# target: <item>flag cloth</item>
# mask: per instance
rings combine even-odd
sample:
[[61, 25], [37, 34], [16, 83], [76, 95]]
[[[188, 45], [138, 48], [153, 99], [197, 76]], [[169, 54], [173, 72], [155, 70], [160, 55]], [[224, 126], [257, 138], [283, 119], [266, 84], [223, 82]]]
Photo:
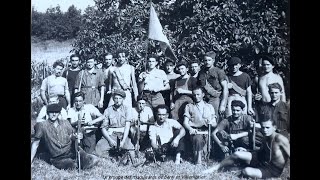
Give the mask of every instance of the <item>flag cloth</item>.
[[176, 56], [174, 54], [169, 42], [167, 38], [163, 33], [163, 29], [158, 18], [154, 8], [153, 7], [151, 3], [150, 8], [150, 12], [149, 27], [149, 31], [148, 38], [151, 39], [159, 41], [161, 49], [165, 56], [166, 56], [174, 60], [177, 60]]

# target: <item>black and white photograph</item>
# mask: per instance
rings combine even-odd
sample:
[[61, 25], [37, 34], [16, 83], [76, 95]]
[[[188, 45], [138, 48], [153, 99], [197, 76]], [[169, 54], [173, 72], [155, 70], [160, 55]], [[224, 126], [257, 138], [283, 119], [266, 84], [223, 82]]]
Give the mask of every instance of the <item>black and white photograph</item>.
[[198, 180], [221, 179], [261, 179], [290, 180], [290, 0], [89, 0], [31, 0], [31, 63], [31, 81], [30, 152], [31, 180], [53, 179], [92, 179], [96, 180], [129, 179], [193, 179]]

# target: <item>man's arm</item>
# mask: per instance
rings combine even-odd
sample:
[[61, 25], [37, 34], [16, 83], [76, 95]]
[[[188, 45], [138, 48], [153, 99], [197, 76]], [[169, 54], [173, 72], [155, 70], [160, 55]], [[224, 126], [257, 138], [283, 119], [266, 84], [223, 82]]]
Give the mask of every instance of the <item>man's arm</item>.
[[254, 112], [252, 108], [252, 93], [251, 86], [249, 86], [246, 90], [246, 94], [247, 106], [247, 110], [248, 114], [254, 114]]
[[152, 148], [157, 149], [158, 149], [158, 146], [156, 142], [156, 133], [154, 128], [156, 127], [153, 125], [151, 125], [149, 129], [149, 134], [148, 132], [149, 136], [149, 140], [150, 138]]
[[44, 103], [44, 105], [48, 105], [48, 103], [45, 93], [46, 91], [41, 89], [40, 92], [40, 96], [42, 100]]
[[282, 90], [281, 100], [284, 102], [286, 102], [286, 97], [284, 85], [282, 78], [281, 79], [280, 75], [278, 79], [280, 80], [278, 80], [280, 85], [281, 85], [282, 89]]
[[126, 121], [125, 129], [124, 130], [124, 134], [122, 139], [120, 143], [120, 147], [124, 147], [123, 146], [125, 142], [128, 137], [129, 132], [131, 124], [131, 122], [130, 121]]
[[32, 143], [31, 148], [31, 165], [32, 163], [34, 158], [37, 151], [38, 145], [39, 147], [40, 139], [36, 140], [35, 139]]
[[244, 132], [243, 132], [235, 134], [230, 134], [230, 136], [232, 140], [236, 140], [243, 137], [248, 136], [249, 132], [248, 134], [248, 131]]
[[279, 136], [278, 134], [278, 141], [280, 148], [281, 149], [285, 152], [288, 157], [290, 157], [290, 144], [288, 139], [284, 136], [280, 134]]
[[227, 80], [223, 80], [222, 82], [221, 80], [222, 92], [222, 98], [220, 103], [219, 110], [220, 113], [224, 113], [225, 112], [226, 104], [228, 96], [228, 85]]
[[132, 88], [133, 92], [133, 96], [136, 102], [138, 94], [138, 89], [135, 77], [135, 72], [134, 74], [135, 70], [134, 67], [130, 67], [132, 68], [131, 79], [132, 86], [133, 90]]

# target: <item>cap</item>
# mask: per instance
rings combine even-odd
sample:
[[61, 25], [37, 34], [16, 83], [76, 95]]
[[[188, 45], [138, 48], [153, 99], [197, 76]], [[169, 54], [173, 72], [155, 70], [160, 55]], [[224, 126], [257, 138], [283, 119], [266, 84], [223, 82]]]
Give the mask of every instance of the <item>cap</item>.
[[181, 66], [182, 65], [183, 65], [187, 67], [188, 67], [188, 62], [184, 60], [182, 60], [178, 62], [176, 66], [177, 67]]
[[126, 95], [124, 91], [120, 89], [116, 89], [113, 91], [113, 95], [119, 95], [124, 98], [126, 97]]
[[165, 65], [169, 63], [171, 63], [174, 67], [175, 63], [173, 60], [169, 59], [167, 59], [164, 63]]
[[227, 63], [228, 66], [236, 65], [237, 64], [241, 64], [241, 59], [237, 57], [231, 57], [231, 58]]
[[47, 107], [47, 112], [61, 112], [62, 106], [59, 104], [49, 104]]

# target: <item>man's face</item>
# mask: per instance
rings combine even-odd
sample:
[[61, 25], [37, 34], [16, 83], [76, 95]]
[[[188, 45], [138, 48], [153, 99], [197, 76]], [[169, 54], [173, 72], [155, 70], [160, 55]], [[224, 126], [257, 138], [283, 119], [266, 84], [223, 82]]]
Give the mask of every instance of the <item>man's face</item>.
[[111, 66], [112, 64], [112, 62], [113, 58], [112, 60], [113, 56], [112, 55], [109, 55], [105, 56], [105, 61], [104, 62], [107, 67]]
[[155, 58], [149, 58], [147, 62], [148, 67], [151, 69], [155, 68], [157, 64], [157, 62]]
[[56, 121], [60, 113], [61, 112], [49, 112], [48, 115], [49, 115], [49, 119], [52, 121]]
[[243, 111], [240, 106], [231, 106], [232, 114], [233, 117], [236, 118], [240, 117], [243, 113]]
[[62, 74], [63, 67], [58, 65], [54, 68], [54, 70], [55, 76], [60, 77]]
[[123, 100], [124, 100], [122, 96], [118, 95], [114, 95], [113, 97], [114, 103], [116, 106], [121, 106], [123, 104]]
[[77, 68], [79, 65], [79, 61], [80, 63], [79, 58], [80, 57], [75, 57], [71, 58], [70, 62], [71, 60], [71, 64], [72, 68]]
[[267, 60], [263, 60], [262, 63], [262, 68], [265, 73], [267, 73], [273, 71], [274, 66]]
[[173, 71], [175, 67], [172, 63], [167, 63], [165, 67], [166, 72], [169, 73], [173, 72]]
[[78, 108], [78, 110], [82, 108], [84, 104], [84, 101], [82, 96], [77, 96], [79, 97], [75, 97], [74, 103], [77, 110]]
[[89, 59], [86, 61], [86, 65], [88, 69], [90, 69], [94, 68], [95, 64], [95, 60], [93, 59]]
[[277, 128], [273, 125], [272, 124], [271, 120], [267, 121], [261, 122], [261, 131], [263, 135], [267, 137], [272, 135], [275, 131], [276, 129]]
[[187, 66], [182, 65], [178, 67], [178, 71], [181, 76], [183, 76], [188, 72], [188, 68], [185, 67]]
[[166, 121], [164, 120], [166, 120], [168, 116], [167, 111], [166, 109], [160, 109], [162, 108], [158, 109], [157, 115], [157, 119], [159, 123], [162, 123]]
[[96, 68], [99, 69], [103, 68], [102, 67], [102, 63], [98, 63], [97, 65], [96, 63]]
[[280, 89], [274, 88], [270, 88], [269, 91], [270, 96], [272, 101], [276, 101], [280, 99], [282, 92], [281, 94]]
[[198, 63], [192, 63], [191, 66], [191, 73], [194, 74], [198, 73], [200, 71], [200, 67]]
[[230, 72], [233, 73], [234, 73], [238, 72], [241, 66], [241, 64], [234, 64], [236, 65], [231, 65], [228, 67]]
[[139, 100], [137, 103], [137, 107], [139, 111], [142, 111], [146, 105], [146, 101], [144, 100]]
[[118, 56], [118, 61], [117, 61], [119, 65], [123, 65], [126, 61], [126, 57], [125, 53], [119, 53]]
[[204, 58], [204, 62], [207, 68], [208, 67], [212, 67], [214, 63], [214, 59], [210, 58], [212, 57], [205, 56]]
[[59, 103], [59, 99], [56, 97], [52, 97], [50, 98], [49, 99], [48, 104], [58, 104]]
[[194, 90], [193, 91], [193, 95], [196, 102], [199, 103], [202, 99], [203, 101], [204, 94], [201, 89], [196, 89]]

